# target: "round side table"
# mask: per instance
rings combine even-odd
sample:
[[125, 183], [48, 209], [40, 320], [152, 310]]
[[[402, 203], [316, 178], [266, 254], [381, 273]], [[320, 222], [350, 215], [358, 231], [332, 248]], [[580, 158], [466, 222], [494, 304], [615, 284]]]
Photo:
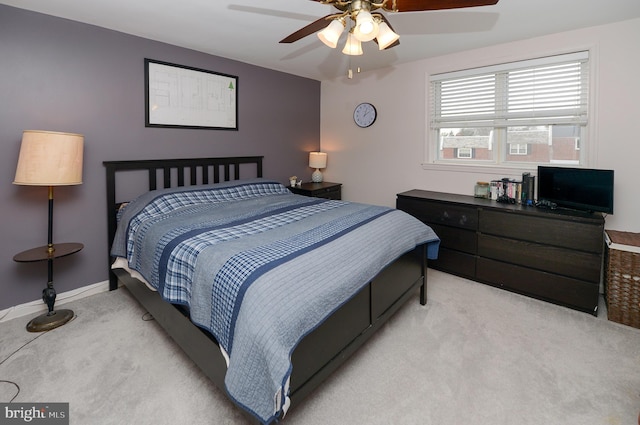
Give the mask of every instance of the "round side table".
[[58, 244], [53, 244], [27, 250], [17, 254], [12, 259], [17, 262], [29, 262], [48, 261], [48, 281], [47, 286], [43, 291], [42, 298], [48, 307], [48, 312], [33, 319], [26, 325], [29, 332], [39, 332], [51, 330], [64, 324], [71, 320], [74, 315], [73, 311], [68, 309], [54, 310], [54, 306], [56, 295], [53, 285], [53, 260], [59, 258], [73, 254], [83, 249], [84, 245], [80, 243], [62, 243]]

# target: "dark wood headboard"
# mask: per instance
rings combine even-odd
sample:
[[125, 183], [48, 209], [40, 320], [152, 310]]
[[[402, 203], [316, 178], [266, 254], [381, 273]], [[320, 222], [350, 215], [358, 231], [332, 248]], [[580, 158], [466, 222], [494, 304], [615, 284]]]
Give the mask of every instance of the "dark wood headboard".
[[117, 289], [117, 276], [110, 270], [113, 259], [110, 254], [113, 240], [115, 235], [117, 223], [117, 211], [120, 204], [116, 199], [116, 173], [120, 171], [148, 171], [148, 190], [152, 190], [189, 185], [216, 183], [240, 179], [240, 169], [243, 164], [254, 164], [255, 173], [241, 178], [263, 177], [262, 161], [264, 156], [251, 156], [249, 157], [232, 157], [210, 158], [141, 160], [121, 161], [106, 161], [102, 163], [106, 168], [106, 183], [108, 238], [109, 270], [110, 290]]

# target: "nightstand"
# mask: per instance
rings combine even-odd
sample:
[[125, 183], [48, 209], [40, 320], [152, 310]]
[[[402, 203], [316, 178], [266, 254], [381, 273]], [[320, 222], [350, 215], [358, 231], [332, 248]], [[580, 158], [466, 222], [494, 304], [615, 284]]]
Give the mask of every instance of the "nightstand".
[[290, 191], [296, 194], [312, 197], [325, 198], [335, 200], [341, 200], [341, 183], [323, 182], [318, 183], [310, 182], [308, 183], [302, 183], [301, 186], [289, 187]]

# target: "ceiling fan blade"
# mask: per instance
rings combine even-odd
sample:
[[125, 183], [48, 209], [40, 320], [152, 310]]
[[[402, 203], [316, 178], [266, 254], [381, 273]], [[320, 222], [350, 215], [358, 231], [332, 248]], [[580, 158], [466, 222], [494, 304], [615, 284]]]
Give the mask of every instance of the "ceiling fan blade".
[[499, 0], [393, 0], [395, 1], [388, 2], [384, 9], [390, 11], [394, 11], [393, 7], [394, 3], [396, 7], [395, 11], [402, 12], [409, 12], [435, 10], [462, 8], [482, 6], [493, 5], [497, 4]]
[[320, 30], [325, 28], [329, 23], [327, 19], [328, 18], [335, 15], [328, 15], [324, 17], [317, 20], [293, 33], [281, 40], [279, 43], [292, 43], [301, 39]]
[[230, 4], [227, 9], [231, 10], [265, 16], [270, 16], [279, 18], [283, 18], [299, 20], [303, 21], [310, 21], [316, 18], [317, 14], [313, 15], [291, 12], [293, 11], [287, 11], [272, 9], [249, 6], [238, 5], [234, 4]]
[[351, 1], [352, 0], [348, 0], [346, 5], [345, 3], [344, 5], [345, 0], [310, 0], [312, 1], [330, 5], [344, 11], [345, 10], [349, 8]]

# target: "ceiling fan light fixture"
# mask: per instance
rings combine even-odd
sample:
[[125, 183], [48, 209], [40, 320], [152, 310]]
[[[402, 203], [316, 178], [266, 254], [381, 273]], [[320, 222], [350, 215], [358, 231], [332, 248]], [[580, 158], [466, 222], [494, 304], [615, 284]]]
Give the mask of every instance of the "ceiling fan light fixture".
[[396, 33], [383, 21], [379, 26], [379, 30], [376, 39], [378, 43], [379, 50], [383, 50], [385, 49], [397, 41], [401, 37]]
[[348, 55], [362, 55], [363, 53], [361, 42], [352, 34], [354, 33], [349, 32], [345, 45], [341, 53]]
[[357, 12], [356, 20], [356, 24], [354, 30], [354, 34], [360, 41], [364, 42], [373, 40], [377, 35], [379, 26], [377, 22], [369, 11], [363, 9]]
[[317, 34], [318, 38], [326, 45], [331, 48], [336, 48], [339, 39], [341, 35], [345, 28], [345, 23], [343, 19], [334, 19], [328, 26]]

